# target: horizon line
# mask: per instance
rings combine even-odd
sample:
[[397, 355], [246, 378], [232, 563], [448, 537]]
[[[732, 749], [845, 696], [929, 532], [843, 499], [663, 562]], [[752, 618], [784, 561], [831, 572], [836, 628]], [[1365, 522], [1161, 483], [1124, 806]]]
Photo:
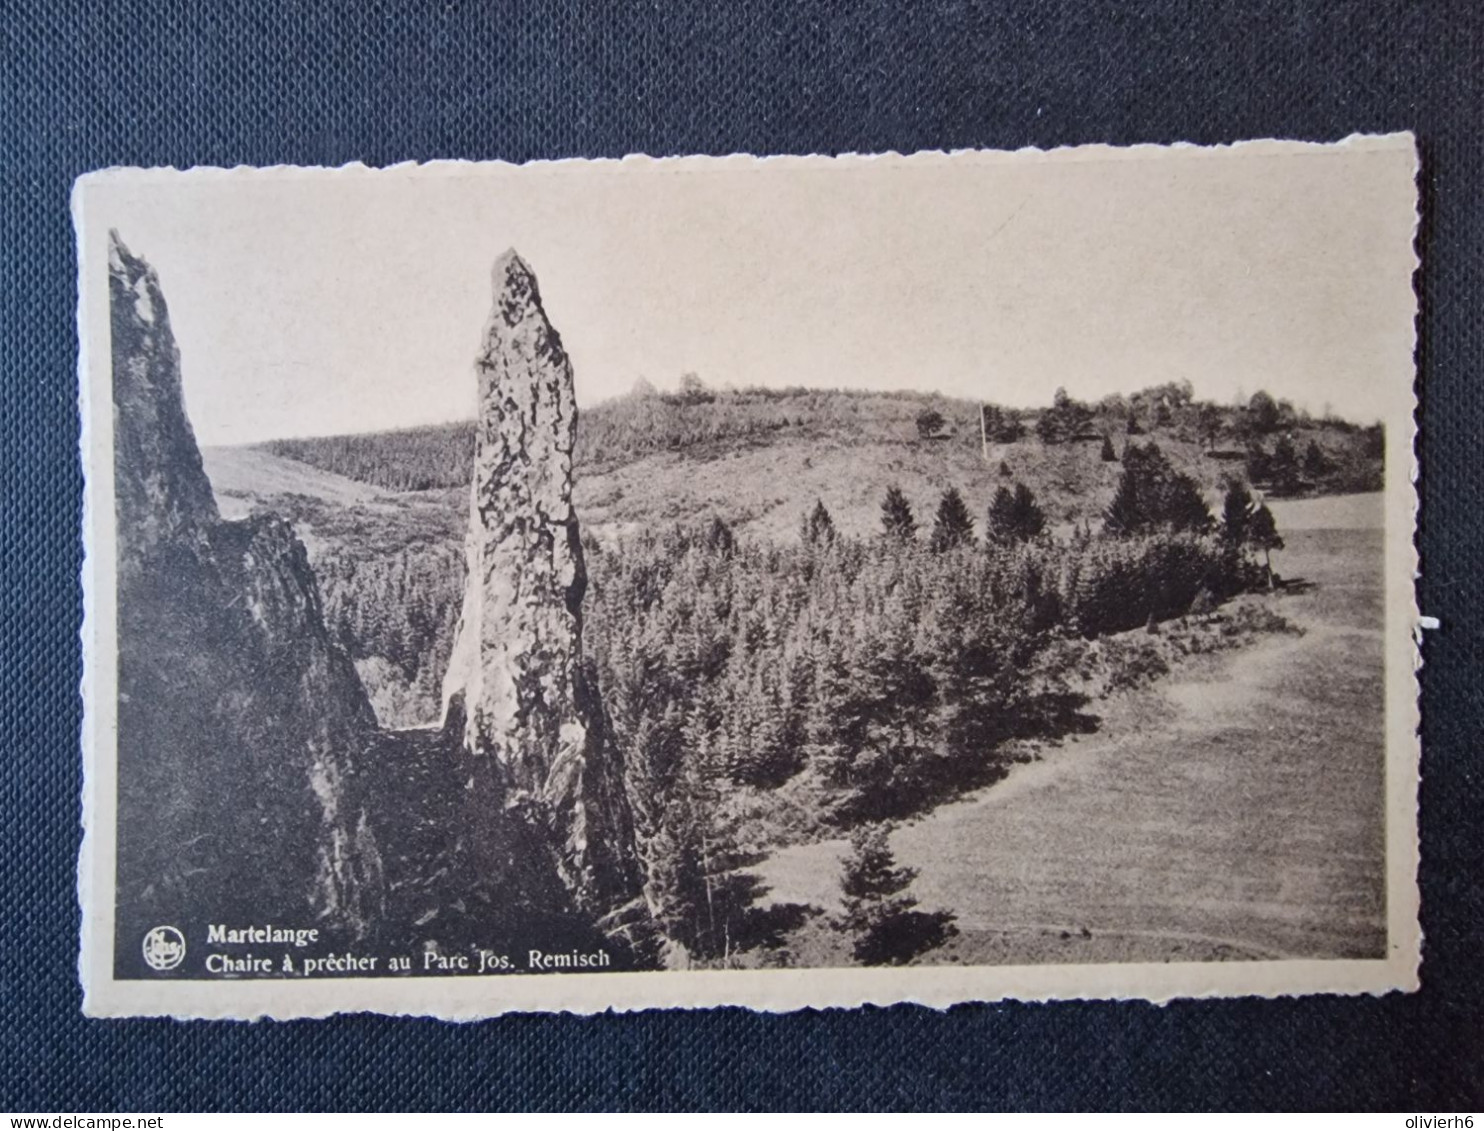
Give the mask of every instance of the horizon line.
[[[1050, 406], [1052, 401], [1034, 405], [1019, 405], [982, 398], [972, 398], [947, 394], [938, 390], [906, 387], [876, 388], [842, 386], [780, 385], [706, 385], [702, 384], [707, 392], [725, 395], [784, 393], [791, 392], [841, 394], [851, 396], [890, 398], [922, 398], [966, 405], [994, 405], [1020, 412], [1035, 412]], [[362, 437], [440, 429], [477, 422], [477, 413], [465, 416], [397, 425], [284, 434], [228, 443], [197, 442], [199, 447], [216, 449], [245, 448], [285, 441], [306, 441], [357, 436]], [[632, 387], [629, 391], [613, 394], [577, 407], [579, 420], [583, 412], [641, 396], [674, 397], [679, 389], [658, 386], [642, 375], [634, 382], [645, 381], [651, 386], [652, 394], [636, 393]], [[1274, 396], [1275, 401], [1288, 403], [1298, 412], [1314, 420], [1334, 420], [1362, 428], [1385, 424], [1384, 420], [1361, 421], [1333, 412], [1314, 414], [1306, 402], [1297, 402], [1286, 397]], [[1106, 394], [1096, 400], [1078, 401], [1094, 408], [1110, 396], [1128, 396], [1180, 382], [1162, 382], [1123, 392]], [[1235, 401], [1224, 402], [1195, 394], [1191, 403], [1207, 403], [1230, 409], [1241, 408]], [[1267, 392], [1266, 388], [1259, 387], [1240, 398], [1245, 401], [1258, 392]]]

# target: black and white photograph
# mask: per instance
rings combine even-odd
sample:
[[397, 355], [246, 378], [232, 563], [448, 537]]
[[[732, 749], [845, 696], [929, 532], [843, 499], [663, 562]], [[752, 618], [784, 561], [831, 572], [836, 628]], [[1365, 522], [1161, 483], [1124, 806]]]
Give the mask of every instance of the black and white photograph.
[[91, 1014], [285, 1018], [358, 1010], [473, 1018], [505, 1012], [735, 1004], [767, 1009], [914, 1001], [1374, 992], [1417, 986], [1414, 396], [1416, 156], [1409, 134], [1338, 142], [769, 159], [750, 157], [254, 170], [107, 170], [76, 185], [87, 546], [82, 977]]

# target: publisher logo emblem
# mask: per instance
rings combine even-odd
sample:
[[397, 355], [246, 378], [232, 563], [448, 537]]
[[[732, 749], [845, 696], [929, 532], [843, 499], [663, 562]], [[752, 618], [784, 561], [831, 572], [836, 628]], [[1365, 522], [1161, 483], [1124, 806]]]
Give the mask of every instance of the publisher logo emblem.
[[157, 926], [145, 935], [143, 943], [143, 956], [148, 966], [157, 971], [168, 971], [178, 966], [184, 959], [186, 948], [185, 939], [181, 932], [173, 926]]

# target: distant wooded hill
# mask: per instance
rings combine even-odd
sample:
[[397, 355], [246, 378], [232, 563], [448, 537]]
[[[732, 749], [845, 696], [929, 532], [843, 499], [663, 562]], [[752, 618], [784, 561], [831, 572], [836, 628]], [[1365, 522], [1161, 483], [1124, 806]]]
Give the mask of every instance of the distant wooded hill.
[[[718, 511], [730, 521], [754, 522], [777, 510], [779, 534], [797, 523], [797, 510], [820, 496], [849, 527], [854, 508], [872, 525], [880, 493], [889, 482], [899, 483], [909, 495], [935, 496], [946, 482], [990, 489], [1001, 479], [1030, 484], [1055, 522], [1094, 518], [1109, 501], [1122, 454], [1128, 443], [1156, 440], [1174, 464], [1210, 492], [1235, 475], [1270, 494], [1282, 496], [1363, 492], [1381, 488], [1384, 439], [1380, 425], [1363, 426], [1331, 416], [1313, 417], [1261, 391], [1239, 406], [1196, 400], [1188, 383], [1164, 385], [1084, 404], [1058, 390], [1051, 406], [1027, 411], [916, 392], [873, 392], [795, 388], [712, 390], [690, 377], [675, 395], [643, 391], [583, 410], [578, 425], [576, 458], [581, 476], [606, 483], [584, 510], [584, 519], [624, 523]], [[424, 491], [467, 486], [472, 461], [474, 424], [467, 422], [378, 433], [274, 441], [260, 446], [273, 454], [390, 491]], [[629, 466], [643, 461], [649, 475], [628, 474]], [[981, 434], [989, 439], [987, 458], [981, 452]]]
[[[910, 392], [884, 393], [796, 388], [715, 391], [693, 386], [678, 394], [643, 393], [609, 400], [579, 413], [576, 459], [581, 466], [603, 467], [651, 454], [699, 449], [704, 451], [739, 442], [769, 443], [792, 435], [888, 441], [916, 435], [914, 420], [924, 409], [939, 411], [946, 420], [965, 421], [977, 430], [975, 403]], [[475, 429], [472, 421], [377, 433], [275, 441], [261, 446], [279, 455], [391, 490], [425, 490], [468, 485]], [[939, 439], [953, 435], [951, 427]]]

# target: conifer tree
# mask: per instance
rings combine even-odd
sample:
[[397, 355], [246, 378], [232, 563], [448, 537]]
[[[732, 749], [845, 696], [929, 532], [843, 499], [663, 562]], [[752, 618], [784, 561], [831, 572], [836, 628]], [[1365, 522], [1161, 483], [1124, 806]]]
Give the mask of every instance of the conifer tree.
[[1233, 480], [1225, 493], [1220, 531], [1221, 538], [1230, 548], [1243, 547], [1246, 543], [1256, 507], [1253, 499], [1245, 484], [1238, 480]]
[[930, 549], [937, 554], [955, 547], [972, 542], [974, 535], [974, 523], [962, 498], [956, 487], [949, 487], [942, 493], [929, 542]]
[[934, 713], [937, 688], [927, 667], [927, 659], [915, 649], [916, 622], [905, 603], [894, 602], [880, 612], [879, 626], [865, 635], [859, 655], [851, 661], [852, 679], [837, 709], [843, 760], [836, 765], [837, 780], [848, 792], [841, 807], [848, 817], [871, 819], [906, 812], [926, 801], [921, 771], [938, 748]]
[[1278, 492], [1286, 494], [1295, 492], [1300, 485], [1299, 463], [1297, 453], [1291, 439], [1286, 435], [1279, 438], [1275, 445], [1271, 460], [1270, 472], [1274, 487]]
[[746, 716], [747, 724], [743, 733], [733, 742], [733, 778], [736, 782], [763, 788], [774, 788], [788, 780], [796, 769], [797, 748], [789, 742], [787, 721], [777, 688], [760, 672], [742, 689], [738, 713]]
[[705, 541], [708, 550], [723, 557], [730, 557], [735, 548], [735, 537], [730, 527], [720, 516], [714, 516], [707, 530]]
[[1199, 487], [1193, 478], [1183, 473], [1176, 473], [1168, 485], [1167, 492], [1163, 501], [1162, 524], [1173, 531], [1204, 534], [1209, 532], [1213, 524], [1212, 514]]
[[757, 860], [738, 849], [736, 835], [718, 820], [719, 792], [703, 767], [688, 767], [676, 785], [661, 826], [648, 845], [646, 897], [655, 909], [660, 928], [673, 945], [678, 944], [689, 958], [707, 965], [730, 966], [733, 956], [750, 940], [749, 920], [757, 915], [754, 904], [762, 892], [760, 880], [741, 870]]
[[1105, 525], [1109, 532], [1118, 535], [1132, 535], [1146, 532], [1155, 524], [1156, 500], [1156, 469], [1149, 452], [1158, 449], [1152, 444], [1145, 448], [1130, 443], [1124, 453], [1124, 468], [1114, 497], [1105, 514]]
[[889, 825], [863, 826], [852, 835], [852, 849], [843, 869], [844, 914], [836, 924], [851, 935], [853, 956], [864, 965], [903, 965], [927, 951], [940, 946], [958, 933], [951, 911], [926, 912], [917, 910], [917, 900], [904, 894], [917, 875], [914, 869], [897, 867], [888, 842]]
[[1045, 528], [1045, 516], [1029, 486], [1019, 482], [1015, 487], [1012, 508], [1012, 528], [1017, 539], [1021, 541], [1030, 541], [1041, 535]]
[[996, 491], [988, 510], [986, 528], [986, 538], [988, 542], [1004, 544], [1012, 540], [1011, 529], [1014, 498], [1012, 490], [1005, 486], [1000, 486]]
[[1045, 527], [1045, 516], [1035, 499], [1034, 494], [1026, 484], [1017, 483], [1013, 491], [1003, 486], [998, 489], [989, 509], [987, 523], [987, 539], [1002, 544], [1031, 541], [1042, 533]]
[[827, 547], [835, 541], [836, 531], [832, 518], [821, 500], [817, 500], [815, 508], [804, 518], [801, 528], [801, 536], [805, 545], [822, 548]]
[[1105, 515], [1105, 527], [1111, 533], [1121, 536], [1146, 534], [1161, 529], [1202, 533], [1210, 529], [1211, 516], [1198, 486], [1190, 476], [1177, 472], [1155, 443], [1151, 442], [1141, 447], [1130, 443], [1124, 454], [1124, 467], [1116, 494]]
[[649, 839], [646, 848], [646, 899], [653, 912], [657, 924], [671, 947], [678, 947], [688, 957], [698, 950], [705, 930], [706, 882], [701, 866], [701, 854], [686, 815], [681, 813], [678, 806], [673, 806]]
[[916, 523], [910, 504], [898, 485], [890, 485], [881, 508], [883, 533], [887, 537], [903, 543], [910, 543], [915, 539]]

